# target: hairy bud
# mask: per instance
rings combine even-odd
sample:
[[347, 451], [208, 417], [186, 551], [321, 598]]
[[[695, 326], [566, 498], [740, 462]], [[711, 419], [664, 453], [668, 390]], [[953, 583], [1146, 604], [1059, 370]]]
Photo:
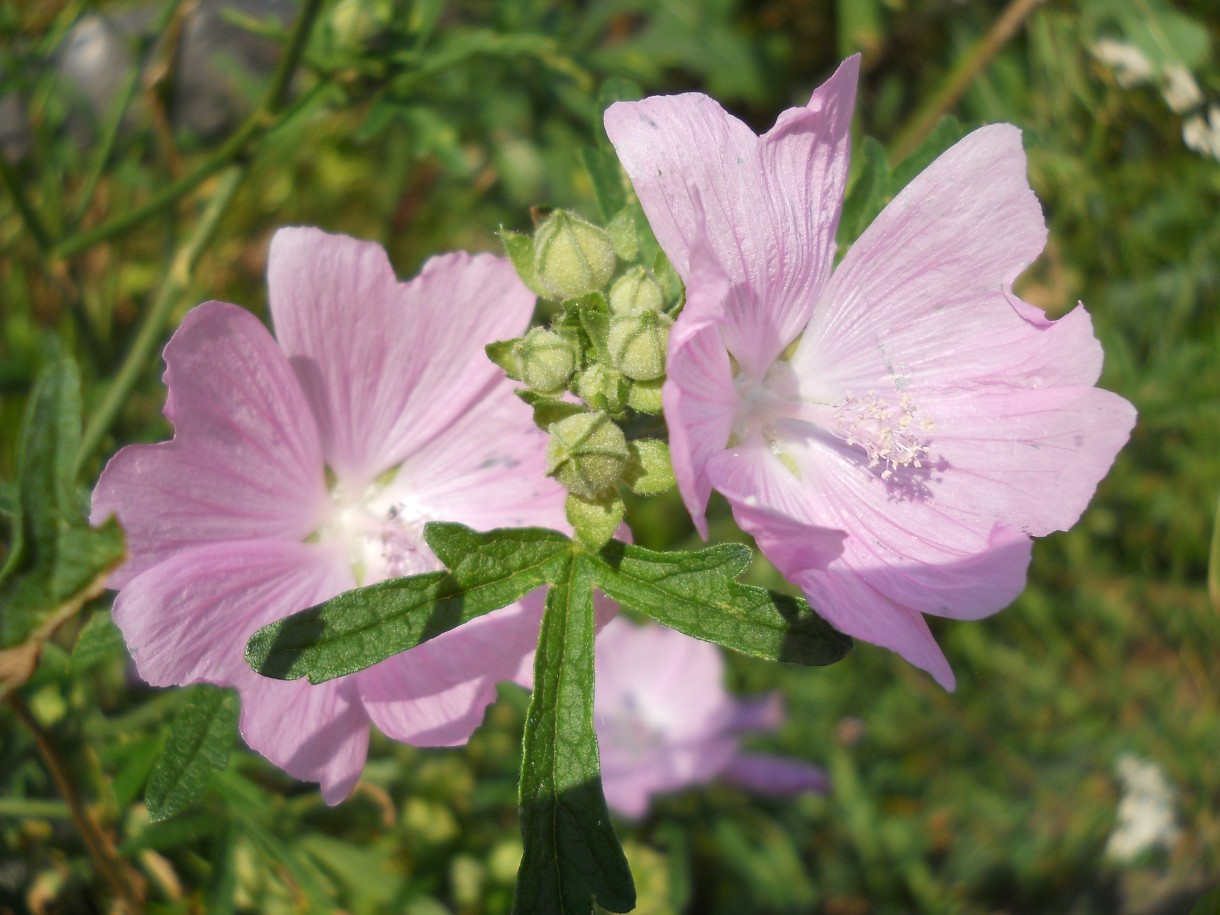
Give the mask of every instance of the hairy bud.
[[571, 493], [586, 499], [596, 499], [617, 483], [632, 456], [622, 430], [605, 413], [581, 413], [562, 419], [549, 427], [550, 437], [547, 450], [547, 472]]
[[631, 315], [646, 312], [660, 312], [664, 305], [664, 297], [662, 288], [650, 271], [643, 267], [637, 266], [627, 272], [613, 283], [608, 294], [608, 302], [611, 312], [618, 315]]
[[538, 284], [559, 301], [573, 299], [601, 290], [613, 275], [616, 264], [616, 257], [612, 243], [604, 231], [571, 212], [559, 210], [538, 228], [535, 237], [535, 276]]
[[664, 374], [669, 330], [672, 320], [659, 312], [646, 311], [634, 314], [618, 314], [611, 319], [607, 344], [613, 365], [629, 378], [640, 381], [655, 380]]

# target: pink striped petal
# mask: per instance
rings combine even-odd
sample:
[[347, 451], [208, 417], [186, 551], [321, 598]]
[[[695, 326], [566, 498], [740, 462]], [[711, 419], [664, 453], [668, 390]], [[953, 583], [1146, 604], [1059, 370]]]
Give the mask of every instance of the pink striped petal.
[[328, 464], [355, 491], [406, 458], [483, 395], [500, 373], [482, 351], [487, 342], [517, 335], [527, 326], [535, 297], [522, 285], [508, 261], [488, 255], [449, 254], [431, 259], [416, 278], [399, 284], [381, 246], [308, 228], [281, 229], [272, 240], [268, 271], [270, 305], [277, 336], [290, 359], [318, 417]]
[[308, 404], [286, 360], [267, 330], [253, 315], [234, 305], [210, 301], [190, 311], [165, 348], [165, 380], [169, 390], [165, 411], [176, 429], [172, 442], [125, 447], [109, 461], [94, 491], [91, 515], [95, 523], [116, 513], [126, 532], [130, 560], [110, 580], [117, 589], [162, 561], [199, 545], [250, 538], [301, 541], [316, 529], [328, 507], [318, 431]]

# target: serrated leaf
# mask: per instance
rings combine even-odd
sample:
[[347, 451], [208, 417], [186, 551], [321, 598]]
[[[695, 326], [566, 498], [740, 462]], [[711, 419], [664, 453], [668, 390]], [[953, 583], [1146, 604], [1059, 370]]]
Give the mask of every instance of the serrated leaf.
[[362, 670], [488, 612], [503, 607], [551, 580], [571, 547], [567, 536], [540, 528], [499, 529], [481, 534], [461, 525], [435, 522], [426, 525], [425, 538], [433, 551], [451, 569], [386, 581], [349, 592], [259, 629], [247, 643], [246, 660], [261, 675], [281, 679], [307, 678], [315, 684]]
[[816, 615], [805, 601], [735, 581], [749, 563], [752, 551], [742, 544], [720, 544], [697, 552], [661, 553], [612, 540], [591, 562], [596, 586], [609, 597], [685, 634], [760, 658], [814, 666], [832, 664], [845, 656], [853, 642]]
[[186, 808], [202, 795], [212, 774], [226, 767], [236, 735], [238, 700], [234, 692], [213, 687], [194, 687], [189, 699], [176, 716], [167, 736], [165, 749], [149, 777], [145, 801], [153, 821], [165, 820]]
[[538, 913], [588, 914], [595, 903], [613, 912], [626, 912], [635, 906], [635, 892], [627, 862], [613, 828], [603, 795], [593, 720], [594, 690], [594, 618], [589, 559], [570, 555], [565, 570], [548, 593], [535, 662], [534, 690], [526, 720], [519, 798], [524, 852], [519, 871], [513, 909], [515, 915]]
[[72, 617], [86, 601], [102, 593], [108, 573], [124, 558], [124, 538], [113, 518], [98, 528], [90, 528], [75, 480], [75, 467], [81, 428], [79, 380], [75, 365], [65, 358], [43, 371], [31, 392], [19, 438], [15, 504], [12, 516], [12, 538], [0, 577], [0, 649], [0, 696], [24, 682], [33, 672], [44, 643], [64, 621]]

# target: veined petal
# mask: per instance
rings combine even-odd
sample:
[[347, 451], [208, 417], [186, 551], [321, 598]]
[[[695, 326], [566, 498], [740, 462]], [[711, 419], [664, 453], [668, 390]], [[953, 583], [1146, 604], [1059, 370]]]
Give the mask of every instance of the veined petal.
[[1111, 392], [1090, 386], [1065, 385], [1035, 389], [994, 387], [960, 392], [944, 399], [929, 398], [928, 406], [938, 417], [932, 449], [943, 469], [937, 470], [937, 483], [932, 486], [932, 499], [947, 508], [994, 519], [1030, 535], [1041, 536], [1071, 527], [1079, 518], [1128, 437], [1135, 421], [1135, 410], [1126, 400]]
[[337, 803], [349, 794], [364, 763], [369, 722], [347, 680], [313, 686], [304, 681], [284, 682], [261, 677], [248, 667], [243, 656], [246, 642], [259, 627], [324, 600], [353, 585], [344, 560], [313, 545], [260, 540], [205, 545], [171, 557], [129, 582], [115, 599], [114, 620], [123, 633], [140, 675], [151, 684], [162, 686], [203, 682], [238, 688], [242, 698], [241, 733], [251, 747], [294, 776], [321, 783], [327, 803]]
[[419, 746], [451, 746], [464, 743], [482, 721], [487, 706], [496, 698], [495, 683], [514, 679], [523, 657], [535, 650], [543, 606], [543, 591], [537, 591], [523, 600], [472, 621], [355, 675], [365, 708], [375, 724], [390, 737]]
[[712, 251], [730, 279], [731, 289], [724, 327], [725, 343], [746, 371], [759, 374], [803, 329], [833, 262], [834, 243], [847, 173], [850, 126], [859, 58], [850, 57], [814, 95], [806, 107], [784, 112], [773, 129], [761, 138], [705, 95], [690, 94], [614, 104], [606, 111], [605, 125], [658, 239], [684, 281], [691, 285], [697, 275], [690, 256], [705, 212]]
[[311, 534], [328, 508], [319, 435], [311, 410], [286, 359], [264, 326], [250, 313], [234, 305], [210, 301], [190, 311], [165, 348], [165, 381], [170, 391], [164, 411], [176, 429], [172, 442], [124, 447], [109, 462], [93, 492], [91, 516], [95, 524], [115, 513], [125, 529], [130, 558], [111, 580], [111, 587], [122, 588], [137, 575], [181, 551], [205, 544], [253, 538], [299, 541]]
[[546, 474], [546, 436], [533, 422], [531, 409], [514, 395], [512, 384], [502, 377], [490, 381], [484, 393], [462, 413], [414, 452], [404, 462], [386, 493], [425, 519], [457, 522], [482, 530], [500, 527], [537, 526], [570, 531], [564, 510], [566, 490]]
[[970, 379], [990, 376], [997, 368], [991, 341], [1036, 336], [1027, 318], [1007, 298], [1012, 280], [1038, 256], [1047, 237], [1040, 207], [1026, 179], [1026, 161], [1018, 130], [1008, 124], [977, 129], [937, 159], [888, 205], [845, 256], [825, 289], [791, 362], [799, 375], [854, 384], [875, 384], [880, 363], [888, 377], [920, 386], [925, 376]]
[[308, 228], [281, 229], [273, 239], [268, 264], [269, 299], [276, 333], [318, 415], [327, 461], [346, 484], [357, 489], [400, 462], [462, 413], [500, 372], [483, 353], [486, 343], [520, 334], [528, 322], [535, 301], [506, 260], [488, 255], [448, 254], [429, 260], [418, 277], [400, 284], [381, 246]]
[[666, 365], [667, 377], [662, 390], [664, 412], [668, 428], [671, 459], [679, 492], [700, 536], [707, 538], [706, 509], [712, 486], [706, 473], [706, 463], [728, 445], [739, 400], [733, 381], [731, 364], [720, 333], [729, 280], [710, 249], [703, 232], [698, 233], [691, 257], [696, 269], [687, 285], [685, 306], [671, 330]]

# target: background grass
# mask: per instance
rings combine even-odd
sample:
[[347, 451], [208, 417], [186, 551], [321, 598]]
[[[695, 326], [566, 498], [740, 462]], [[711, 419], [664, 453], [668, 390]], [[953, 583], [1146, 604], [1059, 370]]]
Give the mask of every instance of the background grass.
[[[263, 312], [266, 245], [275, 226], [303, 222], [384, 242], [403, 277], [436, 250], [497, 249], [496, 228], [529, 229], [531, 206], [571, 206], [593, 215], [592, 192], [578, 155], [599, 129], [598, 90], [608, 78], [634, 79], [646, 93], [705, 90], [760, 131], [810, 92], [847, 52], [865, 52], [856, 129], [897, 150], [939, 106], [966, 124], [1009, 120], [1024, 129], [1032, 179], [1051, 227], [1048, 250], [1024, 277], [1020, 292], [1055, 315], [1085, 301], [1108, 356], [1102, 384], [1136, 403], [1140, 424], [1079, 526], [1036, 544], [1029, 589], [1011, 608], [984, 622], [937, 627], [960, 684], [951, 696], [889, 653], [861, 644], [843, 664], [812, 671], [732, 659], [734, 689], [783, 689], [790, 719], [766, 747], [828, 765], [835, 791], [776, 803], [717, 786], [660, 801], [644, 821], [620, 825], [645, 912], [1183, 913], [1220, 875], [1220, 630], [1207, 589], [1208, 558], [1220, 482], [1220, 326], [1218, 319], [1220, 164], [1183, 144], [1183, 122], [1220, 101], [1219, 18], [1210, 0], [1099, 0], [1040, 4], [991, 51], [1004, 4], [942, 0], [710, 0], [547, 2], [347, 0], [323, 6], [286, 114], [243, 151], [244, 179], [157, 337], [163, 341], [189, 306], [217, 297]], [[150, 911], [506, 912], [518, 857], [514, 785], [526, 696], [508, 687], [467, 749], [422, 752], [375, 737], [364, 780], [353, 799], [335, 810], [253, 754], [238, 750], [197, 807], [152, 826], [140, 800], [169, 722], [188, 691], [153, 691], [132, 680], [104, 598], [89, 606], [89, 651], [71, 655], [77, 628], [63, 631], [21, 696], [61, 750], [94, 815], [147, 882]], [[172, 87], [149, 76], [173, 71], [174, 57], [152, 46], [126, 123], [108, 152], [55, 68], [86, 5], [69, 0], [0, 9], [0, 83], [23, 111], [4, 155], [53, 244], [42, 248], [8, 192], [0, 202], [0, 479], [12, 479], [19, 419], [35, 373], [55, 352], [75, 355], [85, 378], [86, 417], [94, 415], [218, 178], [123, 233], [60, 257], [53, 245], [128, 211], [214, 156], [264, 89], [266, 69], [237, 78], [230, 122], [206, 131], [183, 122]], [[105, 911], [106, 893], [26, 730], [6, 707], [0, 711], [0, 911]], [[1177, 841], [1122, 864], [1104, 856], [1121, 790], [1114, 766], [1124, 752], [1157, 762], [1176, 791]], [[80, 477], [86, 489], [117, 446], [166, 437], [157, 346]], [[1170, 111], [1157, 82], [1127, 87], [1089, 49], [1102, 37], [1135, 43], [1158, 68], [1175, 62], [1194, 73], [1204, 100], [1185, 114]], [[644, 545], [691, 547], [697, 542], [676, 497], [633, 506], [635, 535]], [[244, 21], [272, 42], [285, 36], [295, 6], [283, 3], [284, 18]], [[741, 539], [717, 502], [713, 537]], [[772, 586], [781, 584], [760, 558], [749, 575]], [[983, 64], [977, 75], [952, 88], [971, 60]]]

